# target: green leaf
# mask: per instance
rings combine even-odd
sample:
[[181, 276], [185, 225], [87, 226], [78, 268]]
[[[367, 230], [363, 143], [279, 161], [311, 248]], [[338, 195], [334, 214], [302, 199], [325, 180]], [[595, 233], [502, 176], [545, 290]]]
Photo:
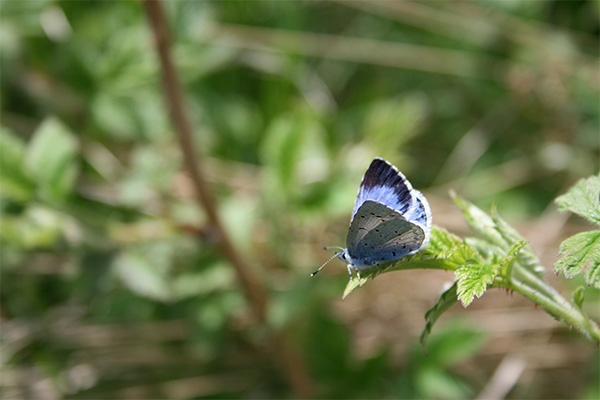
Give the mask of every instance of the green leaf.
[[269, 192], [273, 197], [279, 196], [295, 198], [305, 191], [307, 184], [317, 181], [325, 177], [328, 164], [328, 159], [323, 141], [324, 129], [320, 122], [311, 116], [295, 115], [286, 115], [275, 119], [268, 127], [265, 136], [264, 143], [261, 149], [261, 158], [265, 168], [264, 177], [265, 183]]
[[495, 277], [496, 277], [498, 269], [497, 265], [483, 263], [474, 263], [472, 264], [467, 264], [457, 269], [455, 272], [456, 279], [458, 284], [457, 289], [458, 298], [462, 303], [465, 308], [473, 301], [474, 297], [481, 297], [489, 284], [493, 283]]
[[471, 203], [461, 198], [453, 192], [450, 193], [455, 202], [461, 209], [465, 219], [471, 229], [492, 244], [498, 246], [503, 249], [508, 249], [510, 245], [498, 230], [495, 221], [486, 213]]
[[364, 120], [364, 126], [362, 130], [366, 139], [376, 153], [384, 158], [392, 158], [398, 156], [398, 149], [414, 135], [418, 132], [427, 115], [428, 110], [426, 97], [419, 93], [414, 93], [400, 97], [387, 98], [382, 100], [377, 100], [369, 105]]
[[461, 266], [469, 262], [484, 262], [475, 249], [456, 236], [441, 228], [434, 226], [431, 232], [430, 242], [426, 248], [416, 254], [404, 257], [400, 260], [382, 267], [375, 267], [368, 269], [364, 269], [360, 271], [361, 279], [352, 278], [348, 283], [344, 292], [343, 298], [345, 298], [354, 290], [358, 287], [362, 286], [367, 282], [369, 278], [373, 278], [380, 274], [395, 271], [411, 269], [433, 269], [448, 270], [452, 271]]
[[457, 283], [457, 296], [465, 308], [473, 301], [475, 297], [480, 298], [486, 290], [488, 285], [492, 284], [497, 276], [501, 273], [506, 276], [510, 276], [510, 269], [515, 259], [527, 242], [523, 241], [514, 244], [511, 248], [506, 256], [496, 263], [468, 263], [460, 267], [455, 271], [455, 275]]
[[579, 286], [573, 293], [573, 303], [581, 310], [582, 310], [584, 298], [584, 292], [585, 288], [583, 286]]
[[587, 284], [600, 288], [600, 230], [594, 230], [577, 234], [567, 239], [561, 243], [559, 253], [559, 258], [555, 265], [555, 271], [558, 272], [562, 271], [567, 278], [583, 273]]
[[563, 211], [567, 210], [576, 214], [584, 218], [597, 225], [600, 225], [600, 175], [591, 176], [591, 177], [579, 180], [567, 193], [557, 198], [556, 200], [559, 210]]
[[20, 139], [7, 129], [0, 128], [0, 196], [7, 197], [22, 201], [26, 201], [32, 198], [34, 190], [34, 184], [31, 178], [27, 173], [24, 168], [23, 162], [25, 150], [25, 145]]
[[61, 201], [70, 193], [74, 185], [78, 169], [76, 162], [78, 147], [77, 141], [68, 128], [55, 118], [48, 118], [37, 129], [27, 149], [25, 162], [31, 175], [37, 183], [40, 197], [49, 201]]
[[364, 276], [361, 275], [361, 278], [359, 279], [355, 277], [351, 278], [348, 283], [344, 291], [342, 299], [344, 300], [348, 295], [358, 287], [360, 286], [361, 287], [368, 281], [368, 277]]
[[478, 261], [480, 259], [475, 249], [456, 236], [441, 228], [433, 226], [431, 233], [430, 242], [425, 249], [413, 255], [407, 256], [400, 260], [382, 267], [375, 267], [368, 269], [360, 270], [361, 279], [351, 278], [347, 285], [343, 295], [344, 299], [354, 290], [358, 287], [362, 286], [367, 282], [369, 278], [373, 278], [380, 274], [395, 271], [410, 269], [430, 269], [453, 270], [469, 261]]
[[423, 350], [425, 352], [426, 342], [432, 330], [433, 325], [441, 315], [457, 302], [457, 283], [455, 282], [450, 288], [443, 292], [435, 305], [430, 309], [429, 309], [425, 315], [426, 323], [425, 327], [420, 337], [420, 342]]
[[[530, 243], [526, 243], [519, 254], [517, 258], [518, 261], [521, 266], [541, 277], [545, 274], [545, 269], [536, 255]], [[494, 207], [491, 214], [497, 230], [506, 242], [512, 245], [518, 242], [526, 241], [520, 234], [520, 233], [501, 218]]]

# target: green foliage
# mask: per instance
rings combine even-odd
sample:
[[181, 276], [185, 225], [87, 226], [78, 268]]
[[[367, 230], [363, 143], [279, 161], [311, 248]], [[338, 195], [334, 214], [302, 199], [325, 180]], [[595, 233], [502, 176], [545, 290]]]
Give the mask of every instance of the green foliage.
[[586, 282], [590, 285], [600, 288], [600, 229], [595, 231], [581, 232], [567, 239], [561, 243], [559, 253], [559, 258], [555, 265], [556, 272], [563, 272], [567, 278], [571, 278], [576, 275], [580, 274], [584, 274]]
[[13, 133], [3, 127], [0, 131], [0, 195], [3, 198], [11, 198], [20, 201], [26, 201], [32, 198], [34, 190], [34, 185], [33, 181], [24, 167], [23, 162], [25, 151], [25, 145], [20, 138], [16, 137]]
[[35, 132], [25, 155], [26, 166], [37, 186], [39, 195], [42, 199], [54, 202], [64, 200], [72, 191], [78, 171], [76, 160], [78, 149], [77, 141], [67, 127], [55, 118], [49, 118], [44, 121]]
[[[536, 218], [573, 177], [597, 173], [599, 107], [593, 58], [598, 56], [596, 11], [594, 2], [473, 2], [460, 7], [450, 2], [414, 2], [410, 20], [390, 2], [314, 2], [243, 1], [163, 2], [170, 25], [173, 60], [185, 93], [185, 108], [194, 130], [194, 144], [217, 210], [239, 255], [251, 265], [250, 274], [267, 288], [267, 321], [256, 321], [233, 268], [216, 248], [215, 235], [195, 197], [165, 105], [159, 65], [142, 2], [0, 1], [0, 253], [3, 347], [2, 397], [25, 398], [33, 396], [55, 398], [296, 398], [268, 330], [280, 332], [308, 365], [317, 398], [473, 398], [484, 383], [460, 372], [482, 344], [480, 333], [450, 323], [432, 332], [433, 323], [456, 301], [456, 283], [427, 314], [422, 343], [427, 341], [428, 356], [417, 349], [405, 358], [396, 345], [410, 342], [415, 327], [397, 329], [402, 321], [389, 321], [393, 341], [375, 336], [373, 350], [358, 354], [356, 343], [365, 339], [357, 325], [355, 304], [378, 305], [384, 293], [361, 291], [339, 304], [347, 276], [345, 270], [329, 279], [308, 279], [307, 274], [321, 261], [322, 247], [343, 241], [359, 179], [374, 156], [383, 156], [397, 165], [432, 202], [435, 221], [441, 225], [447, 187], [487, 209], [496, 200], [506, 216]], [[528, 243], [511, 262], [496, 268], [522, 238], [492, 210], [491, 216], [464, 203], [478, 237], [464, 239], [435, 226], [428, 249], [384, 268], [364, 271], [346, 287], [346, 295], [378, 274], [413, 268], [438, 269], [460, 272], [464, 265], [480, 265], [478, 285], [540, 294], [529, 298], [577, 330], [594, 332], [583, 320], [568, 319], [572, 312], [548, 302], [555, 295], [537, 282], [543, 272]], [[569, 274], [585, 268], [584, 247], [568, 247], [563, 260]], [[574, 298], [576, 310], [592, 310], [597, 293], [593, 286]], [[580, 187], [586, 203], [566, 208], [593, 216], [593, 191]]]
[[[567, 239], [560, 244], [559, 257], [555, 265], [555, 271], [563, 273], [568, 279], [579, 274], [584, 274], [587, 284], [600, 288], [600, 229], [577, 234]], [[600, 176], [593, 176], [586, 179], [581, 179], [565, 194], [556, 199], [560, 210], [568, 210], [600, 226]]]
[[407, 269], [413, 269], [417, 268], [432, 269], [453, 270], [469, 262], [480, 260], [478, 253], [474, 248], [442, 228], [434, 226], [431, 232], [430, 241], [427, 247], [418, 253], [404, 258], [398, 261], [382, 267], [375, 267], [360, 271], [360, 279], [356, 278], [351, 278], [348, 283], [342, 297], [345, 298], [354, 290], [363, 285], [371, 278], [371, 279], [382, 273]]
[[[595, 340], [600, 340], [600, 331], [582, 310], [583, 293], [576, 292], [573, 296], [574, 306], [568, 303], [543, 280], [544, 269], [529, 243], [513, 228], [498, 215], [494, 206], [490, 215], [463, 199], [453, 194], [455, 201], [462, 211], [466, 221], [480, 237], [461, 240], [440, 228], [433, 227], [429, 245], [418, 253], [383, 268], [375, 267], [361, 271], [360, 279], [351, 277], [344, 292], [343, 298], [381, 273], [410, 268], [431, 268], [455, 271], [455, 284], [448, 290], [444, 292], [436, 304], [426, 315], [426, 326], [420, 338], [423, 348], [435, 322], [455, 301], [460, 301], [465, 308], [475, 299], [481, 297], [489, 287], [501, 287], [516, 291], [537, 303], [541, 303], [551, 315], [564, 322], [576, 323], [584, 335]], [[600, 230], [578, 234], [563, 242], [557, 270], [564, 270], [566, 276], [575, 275], [584, 271], [587, 284], [596, 284], [599, 278]]]
[[457, 284], [457, 297], [465, 307], [469, 305], [475, 297], [481, 297], [489, 285], [493, 283], [495, 278], [500, 274], [508, 278], [510, 277], [512, 264], [521, 250], [527, 243], [523, 241], [514, 244], [506, 256], [494, 263], [475, 263], [469, 262], [456, 269], [455, 273]]
[[567, 193], [557, 198], [556, 201], [560, 211], [569, 211], [578, 215], [599, 226], [600, 226], [600, 175], [591, 176], [591, 177], [579, 180]]
[[411, 375], [415, 386], [415, 391], [420, 398], [455, 399], [472, 398], [474, 394], [472, 388], [473, 381], [469, 379], [463, 379], [455, 373], [449, 372], [452, 365], [467, 359], [479, 351], [484, 344], [486, 338], [484, 333], [457, 322], [445, 326], [437, 333], [432, 335], [428, 341], [426, 354], [419, 348], [415, 346], [410, 362], [410, 367], [413, 371]]
[[440, 316], [458, 301], [457, 292], [457, 283], [455, 282], [451, 287], [444, 291], [434, 306], [426, 312], [425, 316], [426, 324], [420, 337], [420, 342], [422, 346], [423, 350], [425, 350], [425, 346], [428, 338], [431, 333], [434, 324]]

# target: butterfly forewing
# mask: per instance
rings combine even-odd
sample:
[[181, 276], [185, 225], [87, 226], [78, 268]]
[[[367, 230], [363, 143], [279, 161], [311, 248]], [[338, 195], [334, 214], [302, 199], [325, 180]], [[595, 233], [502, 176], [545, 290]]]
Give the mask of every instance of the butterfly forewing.
[[384, 160], [376, 157], [372, 162], [366, 172], [360, 185], [353, 212], [353, 216], [365, 201], [370, 200], [382, 203], [402, 214], [408, 211], [413, 200], [411, 195], [412, 187], [406, 178], [393, 166]]

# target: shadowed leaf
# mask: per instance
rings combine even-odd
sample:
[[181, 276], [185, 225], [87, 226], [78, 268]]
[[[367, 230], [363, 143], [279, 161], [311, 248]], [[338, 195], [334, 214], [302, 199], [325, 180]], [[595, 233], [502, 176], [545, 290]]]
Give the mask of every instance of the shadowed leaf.
[[434, 306], [430, 309], [429, 309], [425, 315], [426, 325], [420, 337], [420, 342], [423, 350], [425, 352], [426, 342], [432, 330], [433, 325], [441, 315], [457, 302], [457, 283], [455, 282], [450, 288], [443, 292]]

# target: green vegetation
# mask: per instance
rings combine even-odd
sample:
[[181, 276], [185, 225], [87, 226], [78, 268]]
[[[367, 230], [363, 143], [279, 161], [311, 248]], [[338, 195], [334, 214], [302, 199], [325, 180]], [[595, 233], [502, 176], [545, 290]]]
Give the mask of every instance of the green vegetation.
[[[497, 398], [597, 398], [600, 285], [600, 190], [599, 3], [595, 1], [374, 2], [370, 1], [164, 1], [170, 41], [165, 42], [183, 91], [181, 106], [173, 105], [177, 98], [156, 48], [157, 16], [147, 2], [16, 0], [0, 2], [0, 315], [2, 326], [2, 398], [386, 398], [461, 399], [493, 394]], [[315, 279], [309, 275], [329, 257], [323, 246], [343, 245], [359, 179], [375, 155], [395, 163], [432, 204], [434, 227], [428, 249], [381, 270], [366, 271], [361, 282], [351, 279], [337, 261]], [[518, 374], [504, 381], [507, 364]], [[186, 142], [185, 126], [191, 127], [192, 143]], [[501, 289], [515, 296], [498, 296]]]

